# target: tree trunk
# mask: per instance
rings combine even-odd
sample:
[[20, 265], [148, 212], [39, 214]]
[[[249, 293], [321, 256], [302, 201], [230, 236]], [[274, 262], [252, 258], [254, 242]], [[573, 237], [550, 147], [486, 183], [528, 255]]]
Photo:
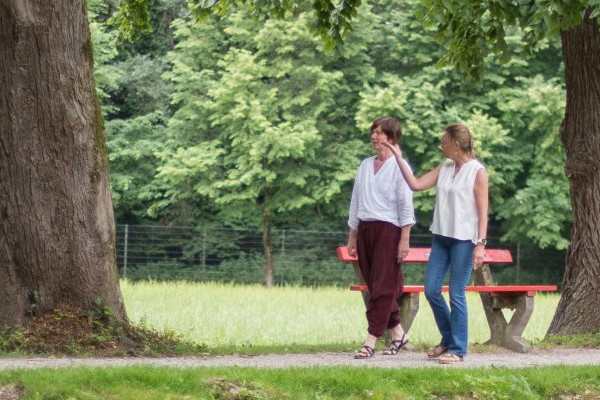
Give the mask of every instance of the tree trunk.
[[570, 244], [567, 254], [565, 275], [563, 281], [561, 298], [555, 315], [549, 329], [548, 334], [563, 334], [594, 333], [600, 330], [600, 248], [600, 31], [596, 22], [586, 17], [581, 25], [561, 33], [565, 72], [567, 99], [565, 116], [561, 128], [561, 138], [567, 157], [565, 171], [569, 180], [573, 213], [573, 225]]
[[[266, 208], [263, 212], [263, 233], [262, 238], [265, 257], [265, 283], [267, 287], [272, 287], [274, 280], [274, 269], [273, 254], [271, 233], [272, 229], [272, 216], [270, 212]], [[268, 203], [268, 198], [266, 195], [265, 202]]]
[[104, 129], [93, 78], [92, 48], [85, 0], [54, 1], [4, 0], [0, 4], [0, 325], [16, 326], [26, 323], [29, 316], [66, 305], [75, 306], [87, 310], [97, 308], [98, 301], [111, 308], [116, 318], [125, 322], [126, 317], [118, 281], [115, 259], [115, 229], [109, 188]]

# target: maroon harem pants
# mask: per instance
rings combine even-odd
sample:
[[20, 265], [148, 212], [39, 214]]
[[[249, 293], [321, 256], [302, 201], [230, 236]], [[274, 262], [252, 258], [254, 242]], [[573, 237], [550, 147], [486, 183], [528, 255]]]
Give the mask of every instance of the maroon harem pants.
[[372, 335], [378, 337], [382, 336], [386, 329], [391, 329], [400, 323], [399, 310], [396, 300], [401, 294], [403, 290], [403, 277], [401, 266], [397, 261], [397, 248], [401, 235], [401, 229], [391, 223], [379, 221], [361, 221], [358, 228], [357, 249], [360, 270], [368, 287], [370, 297], [368, 301], [366, 315], [368, 323], [368, 332]]

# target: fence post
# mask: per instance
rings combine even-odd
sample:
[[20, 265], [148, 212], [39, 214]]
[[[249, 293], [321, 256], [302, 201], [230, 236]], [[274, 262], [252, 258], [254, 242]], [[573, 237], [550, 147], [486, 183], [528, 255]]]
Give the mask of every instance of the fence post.
[[126, 279], [127, 273], [127, 268], [128, 248], [128, 224], [125, 224], [124, 243], [124, 250], [123, 271], [123, 277], [125, 277]]
[[206, 265], [206, 228], [203, 228], [202, 243], [202, 270], [205, 271]]

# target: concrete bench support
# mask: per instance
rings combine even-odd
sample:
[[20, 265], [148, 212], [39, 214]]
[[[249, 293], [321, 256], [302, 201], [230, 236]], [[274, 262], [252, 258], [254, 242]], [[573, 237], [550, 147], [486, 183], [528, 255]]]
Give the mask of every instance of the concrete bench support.
[[[480, 292], [480, 296], [490, 330], [490, 339], [485, 343], [507, 348], [514, 351], [523, 353], [531, 350], [531, 345], [521, 337], [522, 334], [529, 320], [534, 308], [534, 298], [535, 292], [527, 291], [522, 292], [501, 294], [492, 292]], [[474, 276], [476, 284], [482, 286], [495, 286], [492, 277], [491, 272], [488, 265], [483, 265], [480, 269], [474, 271]], [[501, 309], [510, 309], [515, 310], [509, 323], [507, 321]]]

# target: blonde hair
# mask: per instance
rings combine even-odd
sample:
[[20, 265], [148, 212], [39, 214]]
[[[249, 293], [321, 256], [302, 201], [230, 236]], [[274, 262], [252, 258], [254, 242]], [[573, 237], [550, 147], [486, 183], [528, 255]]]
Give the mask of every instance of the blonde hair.
[[450, 139], [457, 142], [464, 153], [470, 156], [474, 154], [473, 148], [473, 144], [472, 135], [469, 129], [466, 125], [458, 123], [447, 125], [444, 131], [447, 133]]

